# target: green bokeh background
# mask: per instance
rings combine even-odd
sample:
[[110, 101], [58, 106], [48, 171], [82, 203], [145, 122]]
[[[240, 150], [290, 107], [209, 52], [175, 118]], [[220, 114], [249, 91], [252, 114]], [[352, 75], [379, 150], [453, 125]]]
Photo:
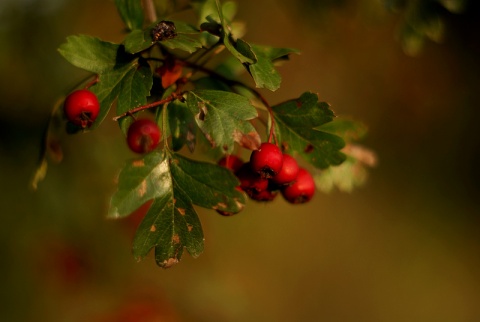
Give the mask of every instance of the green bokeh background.
[[[279, 91], [264, 94], [274, 104], [312, 90], [329, 103], [338, 115], [352, 115], [369, 125], [369, 135], [362, 143], [376, 151], [379, 161], [365, 186], [350, 193], [317, 194], [310, 204], [294, 207], [279, 199], [271, 204], [249, 203], [247, 209], [236, 217], [222, 217], [211, 211], [198, 209], [206, 239], [206, 252], [195, 260], [186, 255], [180, 264], [169, 270], [159, 269], [151, 257], [137, 264], [130, 253], [132, 230], [127, 223], [105, 220], [109, 197], [116, 188], [113, 179], [127, 158], [132, 158], [115, 123], [106, 121], [102, 127], [91, 133], [63, 137], [64, 159], [59, 165], [50, 164], [48, 174], [35, 193], [27, 188], [36, 164], [42, 132], [53, 104], [85, 75], [62, 59], [56, 50], [69, 34], [88, 34], [112, 41], [121, 41], [123, 27], [111, 0], [1, 0], [0, 11], [0, 259], [0, 321], [419, 321], [480, 322], [479, 146], [480, 56], [480, 9], [471, 4], [462, 15], [443, 12], [446, 27], [442, 44], [427, 42], [416, 57], [406, 55], [396, 36], [405, 20], [404, 12], [390, 12], [378, 1], [240, 1], [238, 18], [247, 24], [246, 40], [255, 43], [298, 48], [303, 52], [279, 69], [284, 79]], [[136, 318], [120, 320], [121, 313]]]

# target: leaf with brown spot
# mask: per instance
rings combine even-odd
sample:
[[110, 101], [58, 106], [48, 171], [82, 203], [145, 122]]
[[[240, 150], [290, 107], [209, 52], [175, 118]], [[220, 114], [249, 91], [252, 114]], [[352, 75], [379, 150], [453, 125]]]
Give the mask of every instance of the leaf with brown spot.
[[[132, 177], [140, 171], [147, 174], [151, 171], [158, 171], [157, 167], [160, 165], [163, 172], [162, 183], [165, 187], [155, 196], [149, 209], [138, 228], [133, 241], [133, 253], [136, 260], [141, 260], [155, 247], [155, 259], [160, 266], [164, 267], [166, 263], [177, 263], [181, 258], [184, 248], [194, 257], [199, 256], [203, 250], [203, 234], [201, 225], [193, 204], [208, 208], [217, 207], [229, 212], [239, 212], [245, 204], [245, 195], [234, 188], [239, 184], [238, 180], [232, 172], [222, 167], [210, 163], [195, 161], [178, 154], [166, 152], [155, 151], [145, 156], [145, 167], [138, 168], [132, 167], [122, 171], [120, 186], [124, 185], [122, 180]], [[147, 183], [145, 194], [149, 194], [150, 184], [148, 175], [143, 181]], [[136, 199], [141, 197], [137, 194], [143, 189], [133, 189], [137, 193]], [[156, 160], [158, 165], [152, 164], [151, 160]], [[142, 186], [141, 182], [137, 185]]]
[[230, 92], [217, 90], [195, 90], [187, 93], [186, 99], [188, 108], [193, 115], [196, 115], [195, 120], [198, 126], [205, 136], [211, 143], [213, 147], [224, 147], [226, 153], [232, 153], [235, 141], [248, 148], [256, 146], [259, 136], [252, 124], [248, 121], [258, 117], [258, 113], [247, 98], [238, 94]]
[[[118, 177], [118, 185], [117, 190], [111, 199], [108, 217], [113, 218], [123, 217], [127, 216], [147, 201], [157, 197], [165, 193], [170, 187], [167, 183], [170, 177], [168, 160], [163, 153], [151, 153], [146, 155], [140, 160], [135, 160], [126, 165], [120, 173]], [[138, 166], [141, 162], [144, 166]]]
[[250, 150], [257, 150], [260, 146], [261, 142], [261, 138], [259, 134], [257, 132], [243, 133], [237, 130], [235, 130], [233, 134], [234, 138], [234, 139], [240, 146]]
[[[155, 199], [137, 230], [133, 243], [133, 252], [134, 256], [137, 260], [141, 260], [149, 253], [152, 248], [155, 248], [155, 257], [158, 264], [163, 267], [163, 262], [168, 261], [175, 257], [177, 263], [181, 258], [184, 246], [193, 257], [199, 256], [203, 251], [203, 235], [201, 224], [190, 200], [186, 194], [181, 190], [172, 186], [171, 190], [167, 191], [163, 196]], [[155, 231], [150, 228], [155, 226]], [[174, 180], [169, 180], [172, 184]]]

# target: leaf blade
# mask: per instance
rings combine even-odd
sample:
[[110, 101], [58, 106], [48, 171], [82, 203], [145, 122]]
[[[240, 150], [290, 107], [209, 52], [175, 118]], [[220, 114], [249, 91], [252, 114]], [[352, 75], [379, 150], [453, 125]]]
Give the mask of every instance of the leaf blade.
[[66, 42], [60, 45], [58, 50], [65, 59], [75, 66], [95, 73], [101, 73], [106, 70], [114, 68], [121, 56], [119, 53], [121, 50], [120, 45], [114, 44], [109, 42], [103, 41], [98, 38], [84, 35], [74, 35], [68, 37]]
[[260, 137], [253, 126], [249, 121], [257, 117], [258, 113], [247, 98], [234, 93], [216, 90], [195, 90], [187, 93], [187, 105], [195, 117], [196, 123], [214, 147], [217, 146], [223, 148], [225, 152], [229, 153], [233, 150], [235, 142], [246, 148], [253, 149], [257, 148], [260, 144]]

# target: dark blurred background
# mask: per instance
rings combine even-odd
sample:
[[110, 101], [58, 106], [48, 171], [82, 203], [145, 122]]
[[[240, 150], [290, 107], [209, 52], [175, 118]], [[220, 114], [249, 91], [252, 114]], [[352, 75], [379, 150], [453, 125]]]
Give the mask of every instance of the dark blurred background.
[[479, 153], [480, 81], [479, 5], [474, 1], [381, 1], [377, 0], [309, 1], [280, 0], [240, 1], [238, 19], [247, 23], [247, 42], [297, 48], [303, 52], [279, 69], [284, 79], [279, 91], [264, 94], [273, 104], [298, 96], [307, 89], [319, 93], [320, 98], [330, 103], [337, 115], [353, 116], [367, 124], [370, 132], [362, 144], [376, 151], [379, 163], [371, 172], [366, 185], [350, 193], [335, 191], [329, 194], [318, 193], [308, 205], [292, 206], [279, 199], [267, 205], [250, 202], [246, 210], [237, 216], [227, 218], [199, 208], [206, 239], [206, 252], [195, 260], [186, 254], [180, 264], [168, 270], [159, 269], [151, 257], [137, 264], [131, 255], [132, 219], [118, 222], [105, 220], [108, 199], [115, 189], [113, 179], [130, 154], [114, 122], [107, 122], [95, 132], [63, 137], [64, 162], [49, 165], [48, 175], [35, 192], [27, 188], [38, 159], [42, 132], [54, 102], [67, 92], [86, 75], [68, 63], [55, 51], [68, 35], [83, 33], [118, 42], [122, 40], [123, 25], [111, 0], [1, 0], [0, 7], [0, 233], [1, 321], [370, 321], [422, 321], [469, 322], [480, 321]]

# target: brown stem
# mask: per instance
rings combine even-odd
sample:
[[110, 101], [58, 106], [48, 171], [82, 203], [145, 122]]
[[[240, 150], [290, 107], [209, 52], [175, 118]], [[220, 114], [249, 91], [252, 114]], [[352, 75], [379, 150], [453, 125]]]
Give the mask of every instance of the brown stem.
[[84, 89], [88, 89], [99, 81], [99, 76], [97, 73], [94, 78], [94, 79], [87, 83], [84, 87]]
[[113, 118], [114, 121], [117, 121], [122, 118], [127, 116], [132, 115], [137, 112], [151, 108], [168, 103], [176, 99], [181, 99], [179, 98], [183, 95], [180, 93], [175, 93], [177, 92], [173, 93], [168, 97], [162, 100], [161, 100], [148, 104], [137, 107], [130, 110]]

